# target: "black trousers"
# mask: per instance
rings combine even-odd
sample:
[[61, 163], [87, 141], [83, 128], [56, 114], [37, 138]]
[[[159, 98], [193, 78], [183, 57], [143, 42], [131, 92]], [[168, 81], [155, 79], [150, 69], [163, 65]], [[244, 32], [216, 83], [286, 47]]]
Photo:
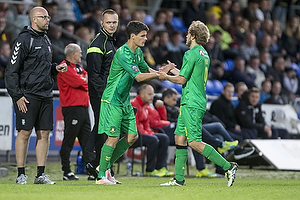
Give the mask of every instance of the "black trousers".
[[[85, 149], [91, 130], [90, 120], [88, 111], [88, 107], [78, 106], [70, 107], [63, 107], [62, 109], [62, 113], [64, 117], [64, 136], [60, 152], [61, 159], [62, 169], [64, 172], [64, 174], [71, 172], [70, 163], [70, 154], [73, 148], [73, 147], [76, 137], [78, 138], [80, 145], [82, 149]], [[89, 160], [88, 155], [84, 150], [83, 152], [83, 161], [86, 162]]]
[[96, 156], [95, 158], [88, 161], [89, 162], [93, 165], [92, 166], [96, 167], [99, 165], [101, 149], [107, 138], [107, 135], [105, 134], [98, 134], [99, 117], [100, 113], [101, 99], [97, 97], [90, 97], [90, 101], [94, 115], [95, 123], [93, 127], [92, 131], [88, 140], [85, 150], [86, 151], [91, 154], [92, 152], [96, 151]]

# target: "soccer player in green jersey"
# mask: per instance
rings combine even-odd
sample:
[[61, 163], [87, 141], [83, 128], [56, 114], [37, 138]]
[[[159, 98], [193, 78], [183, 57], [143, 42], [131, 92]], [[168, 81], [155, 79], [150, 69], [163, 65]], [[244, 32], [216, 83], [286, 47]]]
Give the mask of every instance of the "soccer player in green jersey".
[[206, 110], [206, 86], [208, 71], [210, 61], [207, 51], [202, 47], [208, 42], [209, 36], [209, 31], [206, 25], [199, 21], [193, 21], [188, 30], [188, 34], [186, 38], [186, 44], [191, 48], [184, 54], [182, 67], [180, 71], [176, 68], [169, 71], [175, 75], [173, 76], [168, 75], [164, 72], [159, 72], [159, 78], [162, 80], [168, 80], [174, 83], [183, 85], [180, 110], [177, 126], [175, 132], [176, 153], [175, 168], [175, 176], [173, 180], [160, 185], [168, 186], [173, 185], [180, 186], [184, 184], [184, 177], [185, 167], [188, 155], [187, 144], [192, 148], [202, 154], [214, 163], [222, 167], [226, 171], [226, 175], [228, 179], [228, 186], [231, 186], [234, 181], [236, 171], [239, 166], [235, 163], [231, 163], [224, 159], [211, 145], [202, 142], [202, 122], [203, 116]]
[[[101, 150], [101, 155], [100, 159], [99, 172], [96, 184], [116, 184], [120, 183], [111, 176], [110, 171], [111, 166], [138, 138], [136, 123], [134, 112], [130, 102], [130, 90], [135, 79], [137, 82], [158, 78], [158, 72], [150, 68], [144, 60], [142, 50], [138, 47], [143, 47], [147, 39], [148, 28], [144, 23], [137, 21], [130, 21], [126, 27], [126, 31], [129, 38], [126, 44], [120, 47], [116, 52], [113, 59], [106, 86], [101, 99], [102, 103], [101, 103], [98, 132], [99, 134], [106, 133], [108, 137]], [[175, 67], [176, 66], [168, 61], [165, 71]], [[126, 134], [126, 136], [119, 140], [120, 134]]]

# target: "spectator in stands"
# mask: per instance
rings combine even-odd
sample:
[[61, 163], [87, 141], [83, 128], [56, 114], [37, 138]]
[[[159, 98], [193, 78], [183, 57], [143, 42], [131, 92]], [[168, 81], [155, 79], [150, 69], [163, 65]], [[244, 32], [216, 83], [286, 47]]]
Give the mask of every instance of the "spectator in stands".
[[285, 72], [283, 80], [283, 94], [284, 94], [288, 97], [289, 101], [289, 102], [293, 102], [295, 100], [298, 89], [299, 82], [297, 77], [296, 70], [291, 67], [286, 67], [285, 70]]
[[[287, 139], [289, 138], [289, 134], [286, 129], [276, 128], [270, 127], [266, 122], [263, 116], [263, 112], [262, 111], [261, 106], [258, 102], [260, 98], [260, 91], [259, 89], [254, 87], [250, 89], [245, 100], [240, 101], [236, 109], [236, 119], [239, 125], [243, 128], [247, 128], [252, 130], [253, 131], [253, 135], [252, 135], [251, 134], [251, 138], [243, 138], [246, 139], [256, 139], [257, 137], [267, 139], [278, 139], [279, 137], [282, 139]], [[258, 136], [254, 137], [253, 136], [257, 135]]]
[[246, 8], [244, 8], [242, 14], [243, 12], [243, 17], [247, 19], [251, 19], [250, 20], [255, 18], [258, 19], [257, 12], [259, 6], [258, 4], [259, 0], [248, 0], [248, 3]]
[[238, 100], [241, 100], [244, 93], [244, 91], [245, 93], [248, 89], [247, 85], [243, 82], [238, 82], [235, 86], [235, 91], [236, 95], [238, 98]]
[[[220, 25], [220, 21], [217, 17], [215, 13], [210, 13], [208, 17], [208, 21], [207, 26], [211, 34], [212, 34], [216, 31], [220, 31], [222, 33], [221, 42], [221, 48], [224, 53], [225, 58], [226, 58], [225, 53], [228, 53], [230, 56], [230, 45], [233, 41], [233, 40], [229, 32], [223, 29]], [[224, 16], [226, 19], [229, 19], [229, 17], [228, 13], [225, 13]], [[227, 21], [229, 20], [225, 20]]]
[[285, 96], [281, 95], [282, 90], [282, 86], [280, 81], [273, 81], [272, 83], [271, 96], [267, 99], [264, 101], [264, 103], [269, 104], [276, 104], [281, 105], [288, 104], [288, 98]]
[[255, 55], [256, 56], [251, 56], [250, 59], [249, 63], [246, 68], [246, 71], [248, 75], [249, 73], [251, 77], [255, 77], [254, 82], [255, 86], [260, 89], [261, 89], [261, 85], [262, 83], [265, 79], [265, 75], [263, 71], [259, 68], [260, 62], [260, 61], [259, 57]]
[[75, 32], [75, 26], [74, 22], [70, 21], [63, 21], [62, 24], [62, 28], [66, 30], [68, 32], [66, 33], [62, 33], [61, 40], [64, 42], [65, 46], [69, 44], [70, 43], [75, 43], [75, 39], [72, 38], [72, 34], [73, 36]]
[[48, 11], [49, 17], [50, 15], [52, 19], [53, 18], [57, 12], [57, 9], [58, 5], [56, 1], [54, 0], [43, 0], [42, 2], [42, 6]]
[[167, 19], [167, 16], [164, 10], [159, 10], [156, 14], [154, 20], [154, 22], [149, 25], [149, 28], [154, 30], [155, 32], [162, 31], [167, 31], [167, 28], [165, 24]]
[[182, 35], [181, 31], [177, 30], [175, 31], [173, 31], [170, 37], [170, 41], [166, 44], [167, 52], [168, 50], [167, 58], [168, 60], [172, 60], [172, 62], [179, 66], [182, 64], [182, 59], [185, 52], [189, 49], [187, 45], [186, 44], [182, 42]]
[[256, 18], [253, 18], [249, 20], [250, 24], [249, 28], [250, 27], [249, 31], [255, 34], [255, 36], [257, 36], [259, 29], [260, 31], [261, 26], [261, 22], [260, 20]]
[[0, 44], [0, 88], [5, 88], [5, 84], [4, 80], [5, 70], [11, 50], [10, 44], [6, 41], [1, 41]]
[[[146, 174], [147, 176], [160, 177], [167, 176], [171, 176], [175, 173], [167, 171], [166, 164], [168, 152], [168, 147], [170, 142], [169, 138], [166, 134], [162, 133], [156, 133], [151, 130], [150, 124], [151, 122], [149, 118], [152, 113], [150, 106], [153, 100], [154, 92], [153, 86], [146, 84], [140, 86], [138, 90], [137, 95], [131, 102], [132, 106], [137, 109], [136, 116], [136, 120], [137, 128], [140, 133], [139, 138], [135, 143], [140, 143], [142, 137], [143, 145], [147, 147], [147, 155]], [[160, 123], [167, 125], [171, 123], [168, 121], [164, 121]]]
[[224, 73], [223, 64], [224, 59], [223, 52], [221, 49], [219, 44], [215, 42], [215, 38], [211, 35], [209, 40], [207, 44], [204, 46], [210, 58], [210, 62], [209, 73], [208, 75], [210, 79], [220, 79], [222, 78]]
[[253, 75], [249, 74], [247, 74], [246, 70], [245, 61], [244, 59], [240, 57], [236, 57], [234, 60], [234, 68], [231, 73], [231, 79], [228, 80], [233, 83], [235, 85], [239, 82], [244, 82], [249, 88], [254, 86], [255, 77]]
[[168, 32], [171, 37], [172, 32], [176, 30], [175, 29], [173, 25], [172, 26], [172, 21], [174, 16], [174, 12], [170, 9], [168, 8], [164, 8], [162, 9], [166, 14], [166, 20], [165, 25]]
[[259, 42], [261, 37], [262, 37], [262, 35], [266, 34], [270, 34], [268, 35], [272, 34], [273, 25], [273, 21], [270, 19], [266, 19], [262, 21], [260, 30], [258, 32], [256, 35], [256, 41]]
[[100, 22], [102, 18], [102, 16], [103, 8], [98, 6], [98, 7], [93, 8], [92, 13], [91, 11], [91, 16], [87, 18], [82, 21], [83, 25], [88, 26], [86, 27], [91, 27], [95, 32], [95, 34], [98, 34], [101, 28], [101, 26]]
[[292, 16], [287, 22], [286, 27], [283, 33], [282, 38], [283, 44], [282, 42], [283, 47], [288, 55], [292, 56], [294, 58], [291, 60], [296, 60], [296, 56], [298, 59], [300, 55], [299, 49], [300, 33], [300, 23], [299, 16]]
[[269, 79], [265, 79], [261, 84], [261, 89], [259, 103], [262, 104], [263, 104], [266, 99], [270, 98], [271, 94], [270, 94], [272, 87], [271, 81]]
[[232, 26], [236, 40], [237, 44], [239, 45], [243, 43], [247, 32], [249, 32], [249, 24], [250, 26], [249, 20], [244, 18], [240, 15], [235, 15], [232, 21]]
[[[161, 65], [165, 63], [166, 62], [166, 58], [169, 52], [168, 51], [167, 46], [166, 46], [170, 39], [169, 38], [168, 32], [165, 30], [166, 31], [161, 31], [157, 32], [157, 36], [159, 36], [159, 44], [157, 48], [155, 48], [155, 52], [156, 52], [155, 58], [156, 64]], [[182, 65], [178, 66], [181, 67], [181, 66]]]
[[218, 4], [209, 8], [207, 12], [208, 14], [212, 13], [216, 14], [216, 16], [220, 19], [222, 14], [228, 12], [229, 12], [230, 6], [231, 8], [232, 0], [218, 0]]
[[283, 56], [281, 54], [280, 56], [274, 57], [272, 63], [272, 67], [267, 69], [267, 75], [266, 77], [270, 79], [272, 81], [280, 81], [281, 85], [283, 85], [283, 79], [285, 68], [285, 61]]
[[231, 6], [229, 10], [230, 15], [230, 19], [232, 20], [237, 16], [241, 16], [241, 5], [239, 1], [237, 0], [233, 0]]
[[258, 19], [262, 21], [266, 19], [270, 19], [272, 18], [271, 9], [272, 5], [271, 0], [259, 0], [259, 7], [256, 11], [256, 15]]
[[271, 56], [269, 52], [270, 51], [262, 50], [264, 51], [260, 51], [259, 57], [260, 61], [260, 65], [259, 67], [264, 73], [266, 77], [267, 73], [267, 72], [270, 67], [271, 69]]
[[204, 23], [206, 23], [206, 19], [205, 10], [202, 4], [201, 5], [201, 0], [189, 0], [185, 9], [184, 10], [182, 17], [185, 25], [187, 28], [191, 23], [192, 21], [199, 20], [203, 22]]
[[289, 8], [293, 1], [289, 0], [276, 0], [275, 4], [273, 8], [272, 13], [273, 18], [279, 21], [280, 21], [281, 27], [283, 30], [286, 26], [286, 24]]
[[[260, 53], [262, 51], [267, 51], [271, 52], [272, 39], [271, 35], [267, 34], [269, 33], [264, 33], [261, 37], [258, 42], [257, 47]], [[276, 53], [275, 51], [274, 53]]]
[[56, 13], [53, 17], [53, 22], [55, 23], [59, 22], [66, 21], [76, 22], [77, 19], [76, 18], [73, 5], [74, 2], [73, 2], [66, 0], [58, 0], [55, 2], [59, 5], [57, 7], [57, 11]]
[[11, 36], [9, 34], [6, 29], [7, 27], [6, 28], [7, 24], [6, 17], [4, 14], [5, 13], [0, 13], [0, 41], [8, 41], [11, 45], [12, 43]]
[[235, 118], [235, 110], [233, 105], [231, 102], [234, 92], [234, 85], [230, 83], [227, 83], [224, 87], [221, 96], [212, 103], [209, 112], [212, 114], [218, 117], [222, 122], [225, 126], [226, 129], [232, 137], [240, 142], [242, 142], [246, 136], [252, 132], [247, 130], [248, 129], [242, 130], [242, 129], [237, 123], [236, 119]]
[[[77, 29], [76, 28], [75, 35], [77, 36], [85, 41], [85, 43], [83, 42], [79, 42], [82, 52], [82, 55], [84, 59], [85, 60], [88, 47], [89, 44], [94, 37], [93, 38], [88, 27], [84, 26], [82, 26]], [[87, 65], [82, 63], [83, 67], [85, 68], [86, 66]]]
[[7, 22], [12, 23], [14, 24], [15, 26], [9, 26], [6, 28], [8, 28], [7, 30], [9, 33], [11, 37], [12, 41], [16, 39], [18, 35], [21, 31], [24, 26], [26, 26], [30, 25], [30, 20], [28, 14], [29, 10], [33, 7], [30, 7], [22, 2], [19, 3], [21, 4], [14, 4], [12, 9], [8, 10], [7, 13]]
[[56, 28], [52, 26], [49, 33], [49, 39], [50, 39], [53, 46], [53, 50], [52, 59], [53, 62], [59, 63], [63, 61], [65, 57], [63, 51], [64, 47], [65, 49], [65, 44], [61, 37], [62, 35], [62, 31], [58, 29], [60, 27], [61, 29], [62, 27], [60, 23], [56, 23], [58, 24], [54, 24], [59, 27], [58, 28]]
[[247, 63], [249, 60], [251, 55], [259, 55], [259, 51], [256, 46], [256, 37], [254, 33], [249, 32], [246, 36], [244, 41], [243, 44], [240, 45], [239, 50], [239, 54]]

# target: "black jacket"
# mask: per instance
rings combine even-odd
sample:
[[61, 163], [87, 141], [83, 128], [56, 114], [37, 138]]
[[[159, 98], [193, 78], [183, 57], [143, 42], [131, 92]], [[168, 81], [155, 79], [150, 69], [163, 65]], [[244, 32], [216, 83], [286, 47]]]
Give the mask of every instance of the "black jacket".
[[254, 128], [259, 132], [264, 132], [264, 126], [266, 125], [265, 120], [263, 116], [263, 113], [261, 108], [261, 104], [259, 104], [253, 107], [249, 102], [248, 100], [241, 100], [236, 108], [236, 119], [239, 125], [243, 128], [253, 129]]
[[116, 51], [113, 42], [114, 38], [110, 36], [102, 29], [101, 29], [89, 46], [86, 59], [87, 63], [88, 80], [89, 94], [90, 97], [96, 97], [101, 98], [103, 92], [105, 88], [112, 60]]
[[30, 96], [34, 98], [40, 99], [51, 98], [53, 97], [52, 91], [53, 85], [53, 80], [50, 74], [55, 75], [59, 74], [56, 70], [56, 63], [52, 64], [51, 43], [45, 32], [41, 33], [34, 30], [29, 26], [25, 26], [13, 44], [9, 60], [6, 68], [5, 77], [5, 82], [8, 92], [12, 98], [15, 103], [18, 100], [23, 96]]
[[235, 110], [233, 104], [229, 101], [222, 95], [212, 103], [209, 112], [212, 114], [216, 116], [223, 122], [227, 129], [228, 128], [235, 128], [235, 127], [237, 123], [235, 117]]

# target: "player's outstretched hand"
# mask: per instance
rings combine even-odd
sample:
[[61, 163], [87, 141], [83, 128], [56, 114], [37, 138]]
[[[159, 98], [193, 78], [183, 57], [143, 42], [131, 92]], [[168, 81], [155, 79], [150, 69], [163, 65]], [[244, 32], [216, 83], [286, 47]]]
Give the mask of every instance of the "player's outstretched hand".
[[159, 71], [158, 73], [157, 71], [158, 78], [161, 80], [167, 80], [167, 76], [169, 76], [163, 71]]

